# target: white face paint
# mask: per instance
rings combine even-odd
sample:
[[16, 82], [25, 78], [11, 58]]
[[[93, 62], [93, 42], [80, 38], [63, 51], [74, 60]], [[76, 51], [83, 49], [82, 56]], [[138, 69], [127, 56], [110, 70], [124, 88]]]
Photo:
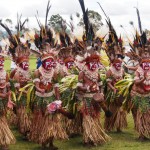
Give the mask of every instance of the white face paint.
[[56, 63], [53, 61], [51, 62], [46, 62], [45, 65], [47, 69], [48, 70], [49, 70], [54, 67], [56, 67]]
[[29, 62], [22, 62], [22, 67], [24, 70], [28, 70], [29, 66]]
[[148, 62], [143, 62], [142, 64], [142, 68], [145, 70], [149, 70], [150, 68], [150, 63]]
[[121, 62], [119, 63], [114, 63], [113, 66], [117, 69], [115, 70], [120, 70], [121, 68], [122, 63]]
[[69, 61], [66, 65], [68, 69], [70, 69], [74, 66], [74, 62], [72, 60], [70, 63]]
[[89, 65], [90, 65], [89, 69], [93, 71], [97, 69], [99, 66], [97, 62], [90, 62]]

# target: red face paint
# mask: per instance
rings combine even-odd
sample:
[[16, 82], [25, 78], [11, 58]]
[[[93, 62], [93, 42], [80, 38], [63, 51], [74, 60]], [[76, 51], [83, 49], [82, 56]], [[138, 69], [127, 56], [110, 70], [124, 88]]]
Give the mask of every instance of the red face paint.
[[65, 62], [65, 66], [69, 69], [71, 69], [74, 65], [74, 61], [70, 61], [66, 63]]
[[86, 64], [89, 70], [94, 71], [99, 68], [99, 62], [95, 61], [90, 61], [92, 62], [89, 62]]
[[143, 62], [141, 65], [142, 69], [145, 70], [149, 70], [150, 68], [150, 62]]
[[45, 70], [51, 70], [54, 66], [55, 68], [56, 64], [52, 58], [49, 58], [45, 60], [42, 62], [42, 65]]
[[23, 70], [28, 70], [29, 68], [29, 62], [27, 61], [25, 61], [21, 63], [20, 66]]
[[121, 68], [122, 62], [116, 62], [118, 63], [113, 63], [113, 65], [115, 68], [115, 69], [119, 71]]

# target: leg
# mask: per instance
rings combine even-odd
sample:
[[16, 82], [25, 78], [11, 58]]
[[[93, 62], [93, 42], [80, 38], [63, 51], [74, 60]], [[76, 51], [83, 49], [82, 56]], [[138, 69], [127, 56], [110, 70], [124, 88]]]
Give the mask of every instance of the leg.
[[54, 137], [51, 137], [49, 140], [49, 150], [57, 150], [58, 148], [53, 145]]
[[8, 145], [2, 145], [1, 149], [2, 147], [2, 150], [9, 150]]

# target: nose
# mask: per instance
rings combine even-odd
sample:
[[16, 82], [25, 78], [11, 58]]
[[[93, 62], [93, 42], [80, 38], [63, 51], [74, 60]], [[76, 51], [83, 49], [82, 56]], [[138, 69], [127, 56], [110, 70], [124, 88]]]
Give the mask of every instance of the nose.
[[94, 63], [94, 67], [97, 68], [98, 66], [98, 64], [96, 63]]

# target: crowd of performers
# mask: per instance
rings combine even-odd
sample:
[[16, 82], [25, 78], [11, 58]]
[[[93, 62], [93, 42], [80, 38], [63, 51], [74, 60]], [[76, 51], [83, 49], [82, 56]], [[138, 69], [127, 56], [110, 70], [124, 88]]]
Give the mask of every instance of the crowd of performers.
[[[125, 52], [125, 48], [123, 45], [123, 39], [118, 38], [109, 18], [107, 18], [107, 24], [109, 28], [108, 36], [104, 37], [96, 37], [91, 25], [88, 21], [86, 10], [85, 12], [84, 2], [80, 0], [81, 7], [82, 7], [85, 26], [85, 32], [81, 41], [76, 38], [71, 39], [65, 30], [59, 34], [60, 45], [55, 41], [53, 33], [46, 23], [45, 26], [40, 25], [40, 30], [39, 34], [35, 33], [34, 39], [31, 39], [35, 44], [39, 51], [31, 49], [29, 40], [21, 40], [20, 34], [23, 24], [19, 20], [17, 34], [13, 35], [7, 26], [1, 22], [0, 25], [8, 32], [9, 46], [9, 51], [13, 60], [16, 64], [16, 68], [7, 74], [4, 68], [4, 61], [6, 56], [1, 48], [0, 57], [0, 143], [1, 149], [6, 150], [10, 144], [14, 144], [16, 140], [10, 128], [12, 125], [17, 127], [18, 131], [22, 134], [22, 138], [41, 144], [43, 150], [49, 149], [54, 150], [58, 148], [53, 145], [53, 140], [67, 140], [77, 134], [83, 136], [83, 143], [88, 146], [93, 145], [101, 145], [112, 139], [108, 134], [113, 130], [120, 132], [127, 127], [127, 115], [131, 110], [133, 117], [136, 131], [139, 133], [139, 139], [144, 140], [150, 137], [150, 48], [150, 42], [147, 38], [145, 32], [140, 33], [136, 32], [134, 42], [128, 41], [131, 48], [130, 52]], [[29, 69], [29, 58], [31, 54], [36, 55], [40, 60], [41, 65], [32, 73]], [[136, 66], [129, 66], [123, 62], [126, 55], [132, 61], [136, 62]], [[101, 119], [100, 114], [104, 112], [104, 126], [101, 125]], [[126, 67], [135, 73], [129, 74], [126, 72]], [[50, 6], [48, 5], [47, 14]]]

